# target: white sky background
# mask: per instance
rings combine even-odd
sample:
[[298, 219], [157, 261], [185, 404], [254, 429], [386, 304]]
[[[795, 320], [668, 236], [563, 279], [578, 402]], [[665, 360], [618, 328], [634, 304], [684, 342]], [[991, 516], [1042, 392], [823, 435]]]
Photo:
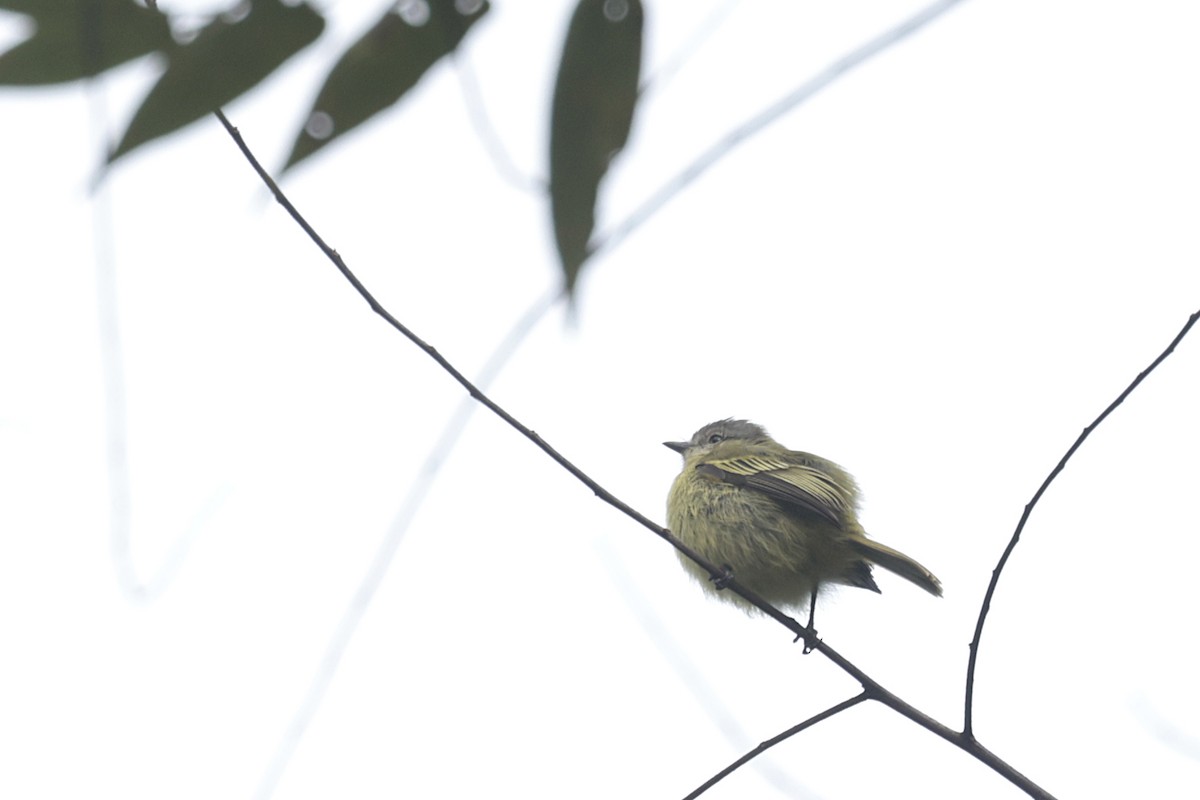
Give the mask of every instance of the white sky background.
[[[558, 309], [539, 324], [490, 394], [623, 500], [659, 520], [679, 458], [658, 444], [730, 414], [764, 422], [781, 441], [843, 462], [864, 485], [866, 529], [932, 567], [947, 587], [941, 602], [884, 573], [881, 596], [846, 589], [822, 603], [818, 628], [832, 646], [927, 714], [960, 728], [967, 645], [990, 572], [1031, 494], [1077, 435], [1200, 309], [1198, 19], [1192, 3], [1004, 3], [969, 1], [744, 144], [585, 273], [576, 327]], [[118, 286], [132, 472], [132, 567], [151, 583], [182, 535], [196, 531], [169, 584], [139, 604], [118, 583], [109, 531], [101, 358], [97, 338], [95, 202], [86, 189], [102, 151], [84, 87], [74, 86], [2, 93], [0, 346], [0, 797], [253, 798], [397, 507], [463, 392], [425, 356], [376, 318], [266, 193], [216, 121], [206, 120], [119, 163], [104, 187]], [[750, 747], [855, 692], [855, 684], [819, 655], [804, 657], [783, 628], [708, 600], [683, 576], [668, 545], [605, 505], [497, 418], [477, 412], [405, 539], [274, 795], [281, 800], [415, 796], [680, 797]], [[1196, 332], [1088, 442], [1039, 505], [1001, 584], [985, 636], [977, 687], [976, 732], [985, 745], [1059, 797], [1193, 797], [1200, 773], [1194, 585], [1200, 350]], [[544, 200], [504, 183], [469, 124], [455, 71], [443, 64], [400, 106], [312, 161], [283, 183], [293, 200], [394, 314], [473, 376], [513, 321], [557, 280]], [[922, 4], [746, 2], [640, 107], [629, 146], [605, 188], [601, 228], [610, 228], [722, 134]], [[800, 735], [714, 789], [709, 797], [1021, 797], [976, 761], [885, 709], [867, 704]], [[499, 2], [465, 46], [499, 135], [523, 172], [544, 173], [548, 97], [571, 4]], [[386, 3], [341, 3], [331, 9], [332, 33], [227, 112], [265, 163], [278, 165], [325, 69]], [[721, 3], [672, 1], [647, 8], [647, 72], [652, 77]], [[108, 138], [115, 137], [156, 74], [144, 61], [107, 77]]]

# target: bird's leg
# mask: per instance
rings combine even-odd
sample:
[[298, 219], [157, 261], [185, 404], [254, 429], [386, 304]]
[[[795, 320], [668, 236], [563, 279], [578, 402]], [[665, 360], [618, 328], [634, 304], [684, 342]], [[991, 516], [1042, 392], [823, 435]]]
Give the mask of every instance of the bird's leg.
[[720, 575], [709, 578], [717, 590], [721, 590], [725, 589], [734, 577], [732, 568], [729, 564], [724, 564], [721, 569], [722, 571]]
[[816, 638], [816, 633], [814, 625], [815, 607], [818, 589], [818, 585], [814, 583], [810, 598], [810, 613], [806, 632], [797, 638], [798, 641], [802, 636], [805, 640], [805, 646], [803, 652], [805, 655], [813, 651]]

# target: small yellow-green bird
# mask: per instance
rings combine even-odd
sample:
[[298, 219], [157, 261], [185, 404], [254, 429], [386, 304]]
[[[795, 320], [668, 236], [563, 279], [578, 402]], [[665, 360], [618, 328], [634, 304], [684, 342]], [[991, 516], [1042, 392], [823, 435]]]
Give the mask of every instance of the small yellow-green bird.
[[[809, 607], [811, 629], [817, 592], [824, 584], [840, 584], [881, 592], [872, 575], [873, 563], [896, 574], [936, 596], [942, 596], [942, 584], [928, 569], [904, 554], [869, 539], [857, 519], [858, 487], [852, 476], [836, 464], [812, 454], [790, 450], [770, 437], [762, 426], [743, 420], [726, 419], [702, 427], [687, 442], [663, 442], [684, 457], [683, 469], [670, 488], [667, 511], [669, 528], [677, 537], [718, 567], [727, 568], [737, 582], [777, 607]], [[680, 553], [682, 563], [709, 592], [749, 610], [754, 607], [733, 592], [720, 591], [708, 572]]]

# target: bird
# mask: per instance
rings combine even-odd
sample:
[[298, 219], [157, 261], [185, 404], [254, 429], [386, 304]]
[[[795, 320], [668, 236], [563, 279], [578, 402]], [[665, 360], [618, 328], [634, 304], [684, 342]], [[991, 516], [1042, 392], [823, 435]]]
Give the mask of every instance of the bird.
[[944, 589], [933, 573], [909, 556], [869, 538], [858, 520], [859, 489], [853, 477], [842, 467], [817, 455], [789, 449], [773, 439], [762, 426], [742, 419], [725, 419], [703, 426], [687, 441], [669, 441], [662, 444], [683, 456], [683, 469], [671, 485], [667, 505], [668, 526], [678, 539], [727, 573], [724, 580], [714, 580], [710, 573], [680, 552], [680, 561], [708, 592], [751, 612], [755, 607], [737, 594], [723, 591], [729, 576], [776, 607], [809, 609], [809, 633], [815, 635], [814, 620], [817, 591], [831, 583], [881, 592], [871, 572], [876, 564], [940, 598]]

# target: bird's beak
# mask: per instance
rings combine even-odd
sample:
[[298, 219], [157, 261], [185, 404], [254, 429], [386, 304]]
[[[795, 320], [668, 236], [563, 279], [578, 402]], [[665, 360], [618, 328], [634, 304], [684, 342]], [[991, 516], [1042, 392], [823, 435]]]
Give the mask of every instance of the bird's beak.
[[664, 446], [678, 453], [682, 454], [687, 450], [690, 445], [690, 442], [673, 442], [669, 441], [667, 442], [663, 442]]

